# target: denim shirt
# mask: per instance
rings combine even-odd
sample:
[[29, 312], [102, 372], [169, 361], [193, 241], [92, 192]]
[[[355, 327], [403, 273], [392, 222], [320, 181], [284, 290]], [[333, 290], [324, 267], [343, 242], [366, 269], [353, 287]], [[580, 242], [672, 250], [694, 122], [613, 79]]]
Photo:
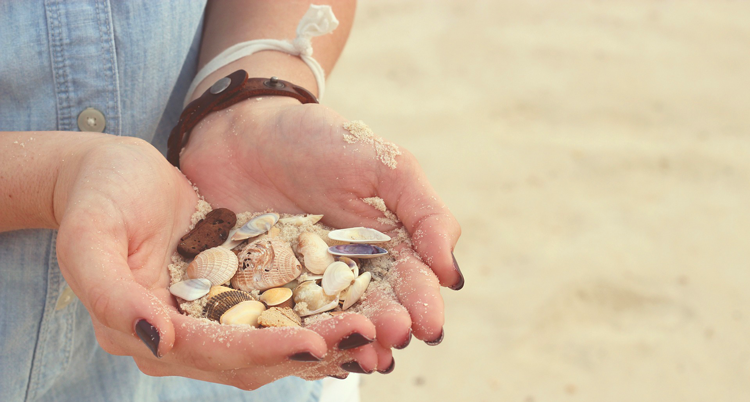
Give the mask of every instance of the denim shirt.
[[[182, 100], [195, 73], [205, 1], [24, 0], [0, 2], [0, 131], [78, 131], [78, 113], [91, 106], [105, 115], [105, 133], [138, 137], [151, 142], [164, 153], [168, 133], [179, 117]], [[282, 379], [252, 392], [178, 377], [153, 378], [140, 373], [131, 357], [111, 356], [98, 347], [88, 312], [77, 299], [65, 296], [67, 287], [56, 260], [56, 232], [51, 230], [23, 230], [0, 234], [0, 400], [9, 401], [317, 401], [320, 393], [320, 382], [309, 382], [294, 378]]]

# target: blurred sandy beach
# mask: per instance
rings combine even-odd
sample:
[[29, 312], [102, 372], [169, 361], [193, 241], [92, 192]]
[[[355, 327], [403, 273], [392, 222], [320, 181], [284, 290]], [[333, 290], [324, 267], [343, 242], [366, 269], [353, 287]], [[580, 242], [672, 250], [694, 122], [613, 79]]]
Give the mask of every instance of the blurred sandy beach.
[[445, 341], [432, 348], [414, 339], [407, 349], [395, 352], [396, 372], [363, 376], [362, 401], [750, 401], [750, 39], [750, 2], [721, 0], [687, 1], [645, 0], [596, 1], [516, 0], [471, 1], [361, 0], [351, 39], [331, 77], [324, 102], [350, 119], [365, 121], [376, 133], [415, 153], [436, 189], [460, 221], [464, 233], [454, 253], [467, 279], [462, 291], [442, 290], [446, 305]]

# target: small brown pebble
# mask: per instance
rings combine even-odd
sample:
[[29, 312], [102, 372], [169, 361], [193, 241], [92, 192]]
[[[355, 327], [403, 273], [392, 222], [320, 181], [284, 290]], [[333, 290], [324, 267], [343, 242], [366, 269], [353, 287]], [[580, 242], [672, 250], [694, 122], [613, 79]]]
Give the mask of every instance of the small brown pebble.
[[210, 248], [216, 247], [224, 243], [228, 236], [230, 230], [234, 227], [237, 218], [234, 212], [225, 208], [219, 208], [208, 213], [205, 218], [196, 224], [195, 228], [183, 237], [181, 239], [177, 249], [178, 253], [184, 257], [188, 258], [192, 258], [201, 252]]
[[301, 326], [302, 320], [291, 308], [282, 308], [272, 307], [261, 314], [258, 320], [259, 324], [264, 327], [276, 327]]

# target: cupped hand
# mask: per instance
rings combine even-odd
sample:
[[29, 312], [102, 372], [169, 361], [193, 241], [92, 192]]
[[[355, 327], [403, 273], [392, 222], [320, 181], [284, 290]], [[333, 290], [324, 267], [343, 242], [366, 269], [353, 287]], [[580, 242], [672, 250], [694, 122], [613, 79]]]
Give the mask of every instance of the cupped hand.
[[83, 143], [60, 170], [54, 196], [54, 212], [59, 224], [57, 247], [59, 265], [67, 282], [91, 314], [98, 342], [108, 353], [131, 356], [145, 373], [153, 375], [177, 375], [233, 385], [247, 389], [256, 388], [305, 367], [308, 363], [295, 361], [293, 355], [324, 357], [329, 347], [318, 333], [305, 329], [287, 330], [282, 338], [275, 331], [251, 331], [205, 323], [180, 314], [168, 289], [170, 279], [167, 266], [179, 240], [186, 232], [198, 198], [188, 180], [148, 143], [134, 138], [120, 138], [102, 135]]
[[[369, 321], [376, 327], [378, 344], [373, 352], [379, 356], [376, 367], [370, 364], [366, 369], [386, 370], [391, 362], [389, 354], [381, 351], [406, 346], [412, 334], [432, 344], [443, 338], [443, 302], [439, 292], [440, 284], [458, 289], [463, 285], [463, 278], [451, 253], [461, 232], [458, 223], [429, 184], [414, 157], [402, 148], [394, 169], [379, 160], [374, 147], [363, 142], [349, 143], [344, 140], [346, 120], [330, 109], [316, 104], [301, 105], [295, 99], [280, 97], [265, 97], [250, 99], [208, 116], [193, 131], [188, 144], [181, 156], [181, 168], [211, 204], [237, 211], [259, 211], [270, 209], [280, 212], [324, 214], [323, 223], [333, 227], [367, 226], [388, 232], [395, 232], [402, 225], [384, 217], [384, 213], [363, 199], [381, 197], [413, 239], [413, 247], [406, 245], [400, 247], [398, 263], [388, 276], [395, 292], [374, 292], [364, 301], [376, 308], [367, 308]], [[332, 340], [326, 333], [321, 333], [330, 344]]]

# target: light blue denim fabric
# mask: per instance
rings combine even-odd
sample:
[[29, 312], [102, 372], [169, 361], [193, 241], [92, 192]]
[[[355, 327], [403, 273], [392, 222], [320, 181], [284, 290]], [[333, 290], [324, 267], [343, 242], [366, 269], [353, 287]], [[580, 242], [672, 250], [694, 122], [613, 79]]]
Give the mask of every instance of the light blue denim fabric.
[[[13, 0], [0, 2], [0, 131], [77, 131], [77, 114], [86, 107], [95, 107], [106, 116], [106, 133], [139, 137], [151, 142], [164, 152], [169, 131], [179, 117], [183, 98], [195, 71], [202, 24], [204, 1]], [[55, 248], [56, 232], [48, 230], [26, 230], [0, 234], [0, 401], [316, 401], [320, 393], [320, 382], [308, 382], [294, 378], [283, 379], [252, 392], [177, 377], [153, 378], [141, 373], [130, 357], [110, 356], [97, 345], [88, 311], [77, 300], [59, 311], [54, 308], [66, 284], [58, 267]]]

